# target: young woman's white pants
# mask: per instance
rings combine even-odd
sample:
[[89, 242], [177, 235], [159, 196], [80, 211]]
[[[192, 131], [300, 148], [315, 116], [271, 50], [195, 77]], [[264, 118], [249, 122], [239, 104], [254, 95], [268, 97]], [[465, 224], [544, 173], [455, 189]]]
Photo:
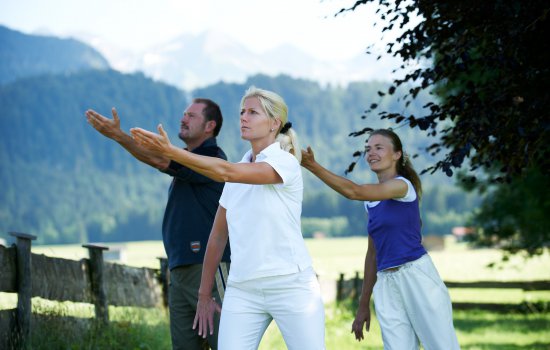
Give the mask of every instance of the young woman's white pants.
[[425, 350], [451, 350], [460, 349], [453, 324], [451, 301], [446, 287], [442, 281], [429, 255], [425, 254], [421, 258], [403, 265], [393, 271], [381, 271], [377, 273], [377, 280], [373, 290], [376, 315], [381, 327], [384, 346], [385, 350], [415, 350], [419, 348], [419, 340]]
[[319, 286], [315, 273], [312, 267], [294, 274], [277, 276], [256, 279], [243, 282], [236, 282], [228, 281], [223, 304], [219, 329], [218, 350], [254, 350], [258, 348], [261, 338], [271, 321], [275, 320], [289, 350], [320, 350], [325, 349], [324, 334], [324, 309]]

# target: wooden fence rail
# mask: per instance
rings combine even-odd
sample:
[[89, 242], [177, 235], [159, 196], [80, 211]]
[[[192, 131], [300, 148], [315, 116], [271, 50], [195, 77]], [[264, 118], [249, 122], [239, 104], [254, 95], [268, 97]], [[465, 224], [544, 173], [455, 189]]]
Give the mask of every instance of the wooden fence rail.
[[[550, 291], [550, 281], [536, 281], [514, 282], [483, 281], [469, 282], [463, 282], [445, 281], [446, 287], [451, 288], [491, 289], [520, 289], [526, 291]], [[519, 311], [523, 312], [530, 311], [534, 312], [548, 310], [549, 306], [548, 303], [530, 303], [524, 302], [520, 304], [479, 303], [469, 302], [453, 302], [453, 308], [465, 310], [470, 309], [478, 309], [490, 311], [501, 312]], [[360, 297], [363, 281], [359, 276], [359, 272], [356, 272], [355, 277], [351, 279], [346, 280], [342, 272], [337, 283], [336, 301], [339, 302], [348, 299], [357, 299]]]
[[31, 321], [31, 297], [40, 297], [48, 300], [80, 302], [93, 304], [95, 309], [95, 322], [100, 326], [109, 323], [108, 306], [165, 307], [167, 304], [167, 263], [165, 258], [160, 258], [160, 269], [131, 267], [103, 261], [103, 253], [108, 247], [97, 245], [83, 245], [89, 252], [89, 258], [78, 261], [59, 258], [53, 258], [31, 253], [31, 243], [36, 237], [27, 234], [10, 232], [16, 239], [16, 244], [8, 248], [0, 244], [0, 292], [18, 294], [17, 309], [0, 310], [0, 349], [23, 349], [28, 340], [32, 326]]

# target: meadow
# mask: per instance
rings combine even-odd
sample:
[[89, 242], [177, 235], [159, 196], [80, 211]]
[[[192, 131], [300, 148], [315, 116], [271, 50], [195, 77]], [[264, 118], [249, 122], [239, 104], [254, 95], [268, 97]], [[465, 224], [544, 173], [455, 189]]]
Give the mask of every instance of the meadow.
[[[456, 243], [453, 236], [446, 236], [445, 241], [445, 249], [438, 251], [430, 251], [430, 255], [444, 281], [462, 282], [486, 280], [491, 281], [515, 281], [550, 280], [550, 253], [528, 259], [521, 256], [514, 256], [505, 263], [501, 263], [502, 253], [494, 249], [471, 249], [464, 243]], [[357, 272], [362, 276], [364, 259], [368, 244], [366, 237], [352, 237], [348, 238], [305, 239], [312, 258], [314, 266], [321, 284], [325, 302], [334, 301], [336, 293], [336, 281], [342, 272], [347, 280], [353, 278]], [[122, 258], [120, 262], [130, 266], [160, 268], [159, 258], [166, 255], [161, 241], [143, 241], [106, 244], [110, 249], [122, 249]], [[480, 302], [492, 301], [497, 302], [504, 301], [512, 303], [544, 296], [549, 293], [531, 292], [527, 293], [520, 290], [489, 290], [485, 291], [462, 289], [454, 289], [449, 291], [454, 301], [474, 300]], [[78, 260], [87, 257], [87, 250], [78, 245], [32, 246], [33, 253]], [[495, 267], [488, 267], [493, 263]]]
[[[326, 349], [382, 349], [381, 335], [375, 316], [365, 340], [359, 344], [350, 333], [351, 323], [354, 317], [353, 304], [349, 302], [335, 303], [335, 282], [343, 272], [347, 280], [357, 272], [361, 275], [368, 240], [364, 237], [336, 239], [306, 239], [320, 281], [326, 306]], [[86, 349], [113, 348], [170, 349], [167, 312], [132, 308], [109, 308], [112, 321], [110, 329], [99, 336], [92, 330], [86, 330], [73, 342], [65, 336], [62, 340], [54, 334], [62, 334], [63, 325], [58, 325], [59, 333], [46, 328], [37, 327], [33, 340], [33, 348], [39, 349], [53, 346], [67, 348]], [[550, 313], [499, 313], [476, 310], [454, 310], [454, 320], [459, 340], [463, 349], [550, 349]], [[429, 252], [444, 281], [517, 281], [550, 280], [550, 253], [526, 260], [519, 255], [506, 262], [500, 262], [502, 254], [498, 251], [490, 249], [470, 249], [463, 243], [456, 243], [452, 237], [446, 237], [444, 250]], [[514, 289], [500, 290], [450, 289], [451, 299], [455, 301], [508, 303], [516, 304], [527, 301], [541, 301], [550, 302], [550, 291], [528, 292]], [[159, 257], [165, 256], [161, 241], [113, 243], [106, 246], [122, 249], [123, 264], [159, 268]], [[75, 305], [71, 303], [56, 303], [33, 299], [33, 310], [52, 318], [46, 324], [53, 328], [56, 313], [66, 316], [93, 317], [93, 308], [89, 305]], [[79, 245], [66, 246], [34, 246], [33, 253], [78, 260], [86, 257], [87, 251]], [[260, 345], [260, 350], [285, 349], [284, 343], [275, 323], [271, 323]], [[0, 292], [0, 308], [14, 307], [17, 296]]]

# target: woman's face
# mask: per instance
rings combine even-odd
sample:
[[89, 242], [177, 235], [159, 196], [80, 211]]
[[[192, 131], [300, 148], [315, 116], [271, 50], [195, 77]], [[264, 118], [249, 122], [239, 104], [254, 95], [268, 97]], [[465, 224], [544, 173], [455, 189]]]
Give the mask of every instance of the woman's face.
[[377, 172], [392, 169], [396, 169], [396, 163], [401, 155], [400, 151], [394, 153], [394, 148], [390, 138], [380, 135], [372, 135], [367, 142], [366, 153], [365, 158], [372, 171]]
[[245, 140], [251, 141], [266, 138], [271, 135], [275, 136], [275, 132], [270, 129], [277, 130], [279, 121], [269, 117], [262, 107], [258, 98], [256, 97], [248, 97], [244, 102], [240, 114], [241, 138]]

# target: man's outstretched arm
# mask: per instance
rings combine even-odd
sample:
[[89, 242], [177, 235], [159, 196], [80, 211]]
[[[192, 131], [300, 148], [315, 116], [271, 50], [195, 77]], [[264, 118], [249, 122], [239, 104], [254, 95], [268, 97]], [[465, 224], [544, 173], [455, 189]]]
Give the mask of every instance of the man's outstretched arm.
[[119, 144], [137, 159], [142, 162], [160, 170], [168, 168], [170, 161], [169, 159], [159, 154], [142, 147], [128, 134], [123, 131], [120, 127], [120, 120], [116, 110], [113, 106], [112, 111], [113, 119], [104, 116], [91, 109], [86, 111], [86, 118], [89, 124], [100, 133], [106, 137], [115, 141]]

